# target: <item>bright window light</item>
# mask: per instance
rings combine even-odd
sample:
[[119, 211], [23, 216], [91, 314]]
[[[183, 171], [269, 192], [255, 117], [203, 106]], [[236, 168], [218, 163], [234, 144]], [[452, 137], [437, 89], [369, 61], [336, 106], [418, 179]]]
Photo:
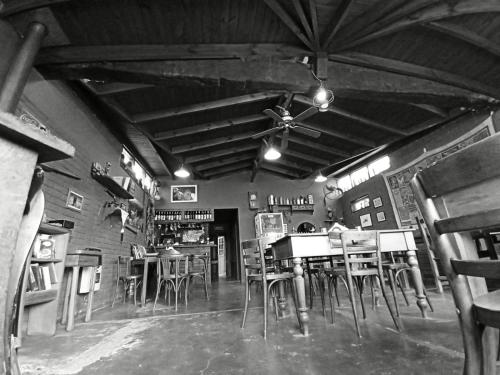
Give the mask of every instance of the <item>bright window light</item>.
[[383, 157], [378, 159], [369, 164], [368, 165], [369, 176], [372, 177], [390, 168], [390, 160], [389, 156], [385, 156]]
[[340, 189], [345, 192], [346, 191], [350, 190], [352, 188], [352, 184], [351, 179], [349, 174], [338, 179], [337, 184]]
[[359, 185], [361, 183], [368, 180], [369, 179], [368, 168], [365, 166], [351, 173], [351, 179], [353, 186]]

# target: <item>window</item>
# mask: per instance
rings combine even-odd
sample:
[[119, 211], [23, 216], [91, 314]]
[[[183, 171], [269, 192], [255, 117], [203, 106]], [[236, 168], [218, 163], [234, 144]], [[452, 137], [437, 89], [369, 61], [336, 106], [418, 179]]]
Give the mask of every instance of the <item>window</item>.
[[122, 150], [120, 163], [121, 167], [125, 169], [135, 182], [148, 193], [152, 195], [154, 191], [154, 183], [153, 178], [145, 169], [132, 155], [124, 146]]
[[351, 211], [354, 212], [358, 211], [362, 209], [370, 206], [370, 200], [367, 194], [351, 202]]
[[387, 155], [383, 157], [378, 159], [350, 173], [339, 178], [337, 182], [339, 188], [343, 190], [344, 192], [349, 190], [353, 187], [386, 170], [390, 168], [390, 159]]

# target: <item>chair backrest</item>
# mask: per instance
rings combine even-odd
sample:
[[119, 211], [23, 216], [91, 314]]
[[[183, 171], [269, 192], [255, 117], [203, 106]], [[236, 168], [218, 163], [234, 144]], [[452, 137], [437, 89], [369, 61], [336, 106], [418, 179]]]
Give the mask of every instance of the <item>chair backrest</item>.
[[177, 275], [188, 275], [189, 259], [189, 255], [185, 254], [163, 254], [159, 257], [159, 261], [157, 264], [158, 275], [165, 278], [173, 278]]
[[475, 260], [479, 258], [470, 231], [500, 225], [500, 169], [498, 165], [500, 161], [500, 134], [497, 133], [441, 160], [416, 174], [411, 181], [416, 200], [431, 236], [436, 255], [440, 260], [441, 266], [448, 279], [457, 308], [462, 330], [466, 355], [465, 373], [479, 373], [478, 369], [473, 366], [480, 361], [480, 353], [477, 349], [481, 339], [475, 327], [475, 322], [472, 312], [473, 297], [487, 292], [486, 284], [483, 278], [469, 278], [458, 274], [452, 263], [452, 259]]
[[131, 257], [129, 256], [124, 256], [120, 255], [117, 259], [117, 274], [118, 278], [126, 278], [130, 276], [131, 274]]
[[258, 239], [251, 239], [242, 241], [240, 246], [242, 255], [243, 264], [245, 271], [245, 277], [249, 275], [256, 274], [262, 274], [264, 279], [266, 275], [266, 267], [261, 266], [266, 264], [265, 260], [265, 256]]
[[366, 267], [364, 266], [370, 265], [372, 270], [375, 265], [379, 271], [382, 272], [381, 266], [379, 233], [376, 231], [365, 231], [349, 230], [341, 232], [341, 238], [345, 264], [347, 272], [353, 276], [366, 274]]

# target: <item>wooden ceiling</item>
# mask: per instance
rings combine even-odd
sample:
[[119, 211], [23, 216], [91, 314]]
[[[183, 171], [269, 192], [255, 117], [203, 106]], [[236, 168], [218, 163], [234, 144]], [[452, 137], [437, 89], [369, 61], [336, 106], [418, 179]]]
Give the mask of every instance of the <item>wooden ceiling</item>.
[[[258, 173], [271, 173], [289, 179], [306, 178], [321, 169], [330, 173], [344, 161], [438, 125], [467, 111], [495, 107], [500, 97], [500, 0], [172, 0], [3, 0], [0, 15], [23, 33], [32, 20], [45, 24], [49, 32], [36, 60], [36, 67], [46, 78], [72, 81], [71, 86], [86, 99], [107, 125], [119, 134], [155, 175], [170, 175], [182, 163], [191, 168], [196, 178], [210, 179], [246, 170], [252, 182]], [[265, 140], [279, 144], [285, 132], [279, 131], [268, 137], [254, 138], [255, 134], [278, 125], [262, 112], [286, 104], [293, 117], [310, 107], [313, 93], [319, 84], [314, 71], [334, 93], [335, 99], [326, 112], [317, 112], [299, 125], [322, 132], [317, 139], [291, 128], [282, 158], [274, 162], [265, 161], [262, 156]]]

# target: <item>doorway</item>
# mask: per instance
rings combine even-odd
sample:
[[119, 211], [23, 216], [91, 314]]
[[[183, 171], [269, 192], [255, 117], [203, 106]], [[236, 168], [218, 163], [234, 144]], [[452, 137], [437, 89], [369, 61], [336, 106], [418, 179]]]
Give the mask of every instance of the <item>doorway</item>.
[[[211, 225], [210, 230], [210, 238], [213, 238], [215, 244], [223, 245], [213, 249], [211, 256], [211, 264], [212, 282], [218, 281], [219, 275], [227, 280], [239, 280], [240, 276], [239, 236], [239, 228], [238, 209], [214, 209], [214, 221]], [[224, 239], [218, 241], [221, 236]]]

